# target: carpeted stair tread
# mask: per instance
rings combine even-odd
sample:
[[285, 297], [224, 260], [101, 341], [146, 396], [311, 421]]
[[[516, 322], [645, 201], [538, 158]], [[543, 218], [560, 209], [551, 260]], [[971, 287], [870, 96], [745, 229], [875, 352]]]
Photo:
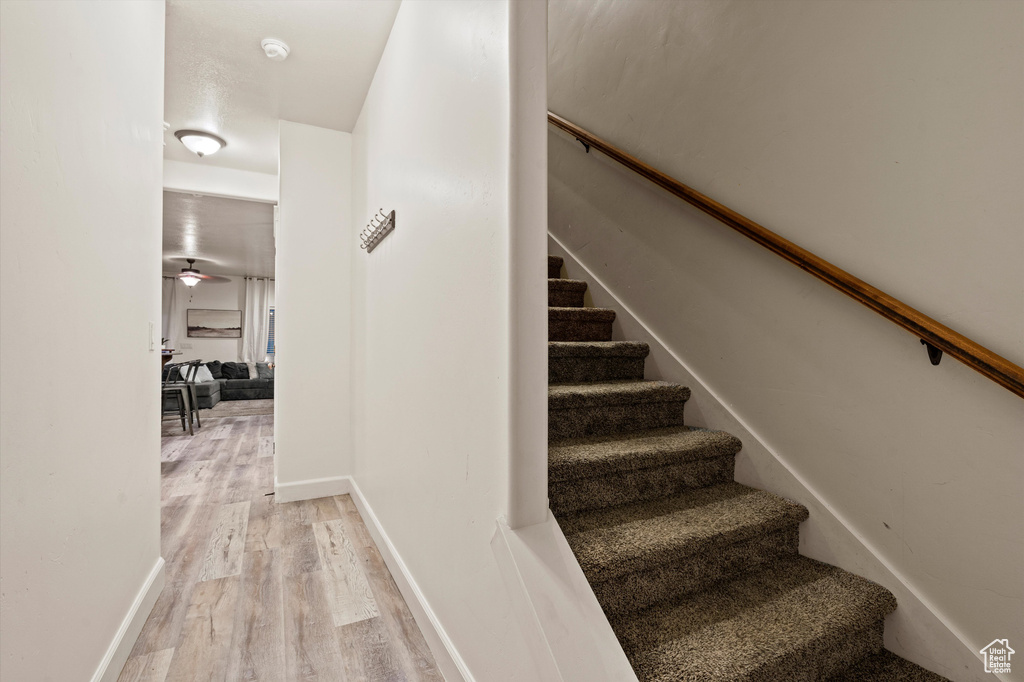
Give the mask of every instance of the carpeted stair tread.
[[549, 482], [559, 482], [610, 474], [621, 471], [661, 467], [669, 464], [734, 455], [743, 447], [739, 439], [726, 432], [692, 428], [683, 426], [622, 434], [558, 441], [548, 446]]
[[925, 669], [886, 650], [882, 650], [878, 654], [865, 658], [835, 677], [830, 678], [830, 682], [949, 682], [946, 678]]
[[794, 527], [807, 518], [807, 510], [778, 496], [732, 482], [694, 490], [681, 495], [561, 516], [559, 523], [582, 569], [592, 583], [607, 580], [632, 572], [647, 570], [702, 553], [707, 563], [715, 564], [715, 554], [720, 548], [789, 527]]
[[668, 402], [684, 402], [690, 398], [690, 388], [681, 385], [660, 381], [611, 381], [605, 382], [574, 384], [557, 384], [549, 385], [549, 409], [562, 409], [588, 407], [599, 407], [608, 405]]
[[587, 282], [560, 278], [548, 278], [548, 307], [582, 307], [584, 303], [584, 296], [587, 289]]
[[548, 342], [549, 357], [620, 357], [645, 358], [649, 353], [649, 346], [645, 343], [622, 341], [609, 341], [603, 342], [591, 341], [589, 342]]
[[554, 278], [559, 278], [563, 263], [563, 259], [561, 257], [549, 255], [548, 258], [548, 275], [549, 279]]
[[549, 278], [548, 283], [549, 289], [554, 289], [580, 291], [584, 291], [588, 288], [588, 284], [586, 281], [561, 278]]
[[601, 308], [587, 307], [549, 307], [549, 321], [603, 322], [610, 322], [614, 321], [616, 314], [614, 310]]
[[691, 594], [675, 603], [659, 605], [627, 616], [612, 618], [612, 625], [642, 682], [665, 682], [683, 680], [822, 680], [849, 667], [854, 662], [881, 649], [881, 620], [897, 606], [891, 594], [881, 586], [834, 567], [799, 556], [778, 561], [763, 569], [698, 593]]

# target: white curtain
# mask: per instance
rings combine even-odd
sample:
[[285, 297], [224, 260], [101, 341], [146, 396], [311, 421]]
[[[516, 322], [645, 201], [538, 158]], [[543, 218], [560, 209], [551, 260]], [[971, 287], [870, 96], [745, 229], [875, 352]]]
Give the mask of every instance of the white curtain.
[[263, 362], [266, 358], [269, 330], [269, 279], [247, 278], [245, 280], [245, 317], [242, 342], [244, 362]]
[[162, 325], [161, 337], [169, 339], [168, 348], [176, 348], [183, 336], [184, 311], [180, 308], [180, 299], [178, 292], [177, 278], [165, 277], [162, 280]]

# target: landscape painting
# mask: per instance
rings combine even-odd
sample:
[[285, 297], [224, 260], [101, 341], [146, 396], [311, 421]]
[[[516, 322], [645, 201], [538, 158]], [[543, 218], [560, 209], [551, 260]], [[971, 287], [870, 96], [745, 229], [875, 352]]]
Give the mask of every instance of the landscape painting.
[[242, 312], [237, 310], [187, 309], [187, 336], [203, 338], [241, 338], [241, 328]]

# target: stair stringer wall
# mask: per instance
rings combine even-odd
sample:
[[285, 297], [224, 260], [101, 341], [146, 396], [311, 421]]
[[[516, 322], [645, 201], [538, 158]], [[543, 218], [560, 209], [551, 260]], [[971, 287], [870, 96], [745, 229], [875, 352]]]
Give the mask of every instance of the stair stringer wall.
[[498, 519], [491, 547], [509, 597], [516, 622], [529, 647], [540, 682], [637, 682], [637, 678], [558, 523], [549, 510], [546, 521], [512, 530], [503, 518]]
[[686, 406], [686, 424], [726, 431], [742, 440], [743, 448], [736, 458], [735, 481], [774, 493], [804, 505], [810, 511], [810, 518], [800, 526], [800, 554], [834, 565], [883, 585], [895, 595], [900, 607], [886, 619], [885, 646], [892, 652], [952, 680], [978, 682], [997, 677], [983, 672], [978, 656], [935, 607], [919, 595], [907, 579], [887, 564], [855, 530], [850, 522], [839, 514], [776, 452], [711, 390], [687, 366], [684, 360], [666, 346], [610, 289], [597, 275], [581, 263], [559, 240], [549, 233], [549, 254], [563, 257], [566, 278], [588, 281], [587, 305], [614, 309], [613, 339], [646, 342], [651, 349], [645, 367], [645, 378], [679, 383], [690, 387], [692, 395]]

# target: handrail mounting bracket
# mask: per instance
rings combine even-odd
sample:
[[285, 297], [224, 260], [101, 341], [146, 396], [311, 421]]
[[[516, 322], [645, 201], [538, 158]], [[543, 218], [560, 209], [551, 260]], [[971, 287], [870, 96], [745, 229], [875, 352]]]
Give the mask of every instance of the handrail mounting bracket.
[[590, 154], [589, 153], [591, 146], [589, 143], [583, 140], [578, 137], [574, 138], [583, 145], [586, 151], [586, 153]]
[[931, 364], [935, 366], [939, 365], [943, 354], [942, 350], [936, 347], [922, 338], [921, 343], [926, 346], [928, 356]]

